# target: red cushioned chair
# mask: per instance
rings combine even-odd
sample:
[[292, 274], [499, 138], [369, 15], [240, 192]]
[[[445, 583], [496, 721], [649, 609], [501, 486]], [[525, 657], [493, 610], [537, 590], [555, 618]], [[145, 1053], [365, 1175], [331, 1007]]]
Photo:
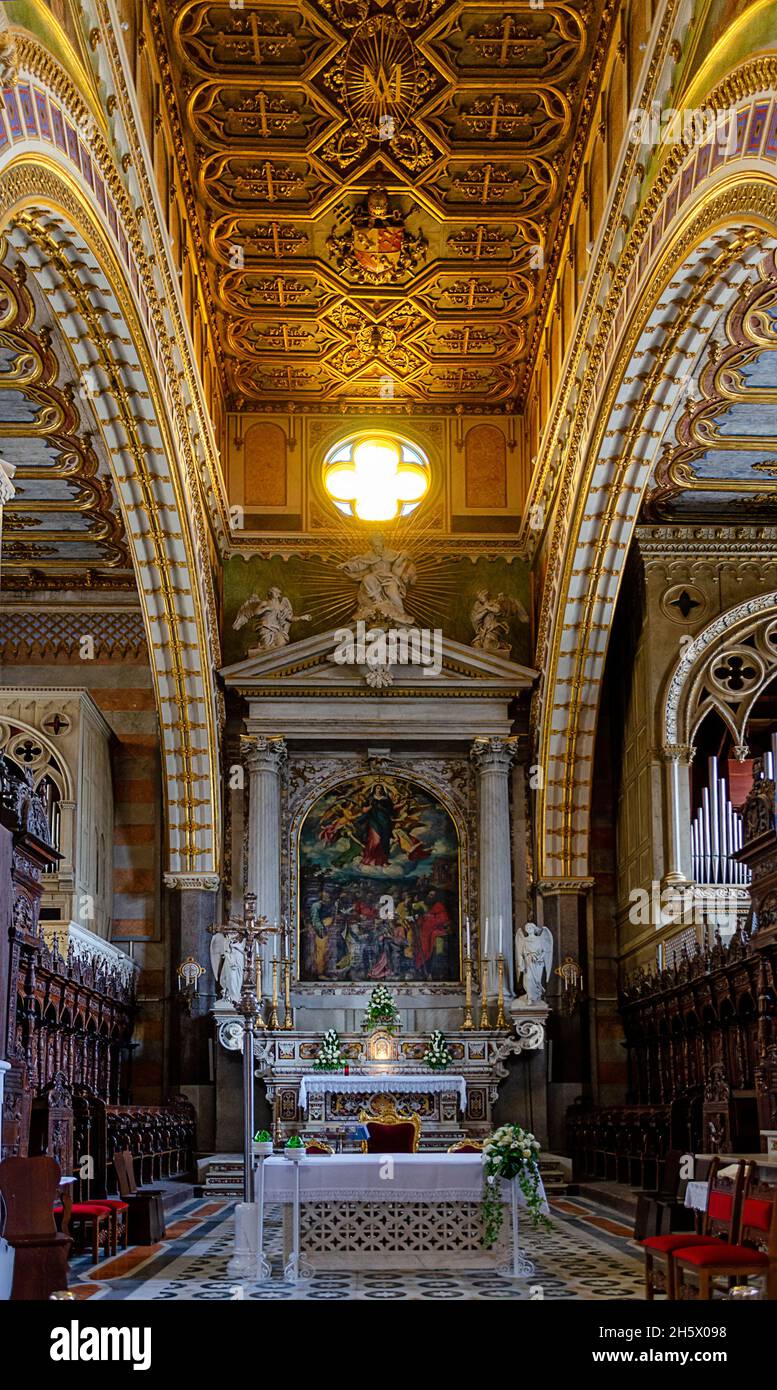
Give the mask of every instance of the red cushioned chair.
[[777, 1301], [777, 1195], [773, 1187], [747, 1191], [744, 1195], [738, 1241], [734, 1243], [719, 1241], [702, 1247], [677, 1249], [675, 1255], [677, 1298], [688, 1298], [692, 1293], [690, 1278], [697, 1282], [699, 1299], [705, 1301], [713, 1299], [715, 1279], [725, 1278], [731, 1283], [746, 1282], [750, 1276], [765, 1277], [767, 1301]]
[[465, 1139], [455, 1143], [448, 1148], [447, 1153], [482, 1153], [483, 1149], [483, 1142], [470, 1139]]
[[[85, 1247], [87, 1242], [87, 1233], [91, 1232], [91, 1237], [93, 1264], [97, 1264], [100, 1258], [101, 1246], [105, 1246], [106, 1254], [113, 1253], [112, 1214], [106, 1205], [95, 1202], [72, 1203], [69, 1215], [69, 1225], [80, 1233]], [[54, 1206], [55, 1217], [63, 1216], [64, 1208], [60, 1203]]]
[[645, 1297], [652, 1301], [656, 1292], [665, 1292], [669, 1301], [676, 1298], [675, 1253], [681, 1249], [686, 1251], [695, 1246], [705, 1246], [716, 1243], [721, 1239], [732, 1239], [736, 1228], [735, 1223], [738, 1219], [742, 1190], [749, 1167], [743, 1160], [738, 1163], [736, 1176], [732, 1179], [719, 1179], [720, 1160], [716, 1159], [711, 1166], [708, 1178], [708, 1200], [700, 1234], [678, 1232], [650, 1237], [641, 1242], [645, 1257]]
[[316, 1138], [305, 1141], [305, 1150], [306, 1156], [328, 1156], [334, 1154], [334, 1149], [329, 1144], [322, 1140]]
[[362, 1152], [384, 1154], [395, 1153], [400, 1154], [417, 1152], [421, 1126], [420, 1118], [416, 1115], [401, 1115], [390, 1101], [381, 1100], [373, 1102], [373, 1109], [379, 1113], [360, 1112], [360, 1122], [366, 1125], [369, 1137], [361, 1146]]

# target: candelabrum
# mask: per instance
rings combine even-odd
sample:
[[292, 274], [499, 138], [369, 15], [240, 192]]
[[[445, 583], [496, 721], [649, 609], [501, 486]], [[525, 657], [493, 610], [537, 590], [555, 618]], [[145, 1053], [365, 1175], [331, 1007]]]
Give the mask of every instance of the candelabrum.
[[474, 1025], [472, 1007], [472, 962], [471, 957], [468, 953], [465, 957], [465, 994], [464, 1017], [461, 1027], [462, 1030], [468, 1031], [473, 1029]]
[[271, 963], [272, 975], [272, 992], [270, 1016], [268, 1026], [270, 1030], [277, 1030], [279, 1026], [278, 1001], [278, 963], [277, 959], [273, 959]]
[[278, 933], [279, 928], [270, 926], [264, 917], [256, 918], [256, 895], [248, 892], [245, 896], [244, 918], [231, 918], [224, 927], [213, 928], [243, 945], [243, 972], [240, 1002], [236, 1009], [243, 1019], [243, 1140], [244, 1162], [244, 1202], [253, 1202], [254, 1073], [254, 1040], [257, 1027], [265, 1028], [257, 985], [257, 948], [265, 943], [270, 936]]
[[497, 1018], [494, 1026], [496, 1030], [508, 1030], [510, 1026], [504, 1011], [504, 981], [505, 959], [504, 955], [500, 953], [497, 958], [498, 985], [497, 1000]]
[[487, 996], [488, 980], [488, 962], [487, 958], [483, 957], [480, 962], [481, 968], [481, 1002], [479, 1026], [481, 1030], [488, 1030], [490, 1027]]
[[291, 956], [287, 955], [284, 965], [284, 1019], [283, 1026], [284, 1030], [292, 1030], [294, 1026], [292, 1005], [291, 1004]]

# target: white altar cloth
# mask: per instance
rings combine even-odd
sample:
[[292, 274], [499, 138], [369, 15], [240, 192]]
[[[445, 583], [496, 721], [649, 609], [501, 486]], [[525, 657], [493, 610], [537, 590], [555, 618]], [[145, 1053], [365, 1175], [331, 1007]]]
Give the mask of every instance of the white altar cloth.
[[462, 1113], [466, 1108], [466, 1082], [464, 1076], [442, 1073], [377, 1073], [363, 1072], [346, 1074], [333, 1072], [302, 1076], [299, 1093], [299, 1109], [306, 1112], [308, 1105], [308, 1097], [312, 1095], [343, 1094], [348, 1092], [389, 1093], [393, 1094], [412, 1093], [435, 1094], [457, 1092]]
[[[291, 1203], [294, 1193], [294, 1168], [300, 1165], [300, 1202], [305, 1203], [324, 1201], [391, 1202], [480, 1202], [483, 1194], [483, 1163], [481, 1154], [424, 1152], [412, 1154], [334, 1154], [291, 1160], [279, 1155], [265, 1160], [265, 1200]], [[502, 1183], [502, 1196], [506, 1203], [510, 1197], [509, 1184]], [[519, 1205], [525, 1205], [523, 1194], [519, 1192]]]

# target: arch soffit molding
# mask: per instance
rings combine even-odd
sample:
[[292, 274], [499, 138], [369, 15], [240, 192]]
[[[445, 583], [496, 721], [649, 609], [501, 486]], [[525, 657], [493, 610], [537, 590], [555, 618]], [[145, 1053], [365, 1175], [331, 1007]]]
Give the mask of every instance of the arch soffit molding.
[[[544, 875], [561, 873], [584, 874], [587, 868], [589, 782], [582, 779], [590, 774], [599, 690], [612, 614], [639, 506], [687, 370], [687, 351], [679, 345], [697, 308], [704, 310], [707, 332], [699, 339], [697, 321], [692, 328], [701, 345], [766, 247], [777, 245], [777, 170], [769, 166], [743, 180], [733, 170], [686, 213], [646, 288], [637, 299], [620, 348], [621, 371], [611, 372], [594, 425], [587, 432], [588, 461], [573, 514], [566, 517], [566, 563], [556, 582], [558, 602], [540, 732], [541, 759], [546, 768], [545, 793], [541, 804], [540, 843]], [[647, 378], [637, 399], [624, 390], [624, 380], [638, 372]], [[678, 280], [682, 281], [689, 308], [677, 326]], [[613, 438], [612, 451], [604, 458], [599, 450], [607, 437]], [[661, 297], [672, 283], [672, 303], [661, 306]], [[671, 313], [668, 323], [655, 316], [661, 307]], [[647, 374], [642, 359], [648, 352], [654, 361]], [[749, 229], [742, 239], [742, 214], [749, 218]], [[593, 710], [595, 718], [580, 719], [585, 709]], [[727, 227], [738, 230], [739, 236], [724, 233]], [[661, 379], [669, 383], [661, 393]]]
[[[90, 397], [94, 416], [111, 462], [112, 476], [131, 547], [152, 663], [161, 732], [169, 869], [173, 872], [217, 872], [220, 852], [220, 797], [216, 767], [218, 708], [213, 674], [218, 648], [201, 582], [208, 568], [189, 523], [195, 508], [178, 473], [177, 452], [159, 380], [123, 270], [101, 223], [70, 172], [49, 157], [15, 148], [0, 163], [0, 226], [46, 296], [79, 373], [99, 374], [99, 390]], [[163, 457], [169, 472], [159, 473], [158, 459]], [[97, 263], [90, 268], [84, 261], [84, 252]], [[135, 401], [149, 402], [139, 412]]]

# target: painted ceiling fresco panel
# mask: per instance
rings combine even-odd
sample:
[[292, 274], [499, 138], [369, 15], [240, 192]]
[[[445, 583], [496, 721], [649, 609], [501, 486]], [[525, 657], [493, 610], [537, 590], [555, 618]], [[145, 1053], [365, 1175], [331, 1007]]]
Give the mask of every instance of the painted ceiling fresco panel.
[[[329, 388], [346, 401], [382, 400], [387, 354], [402, 388], [402, 408], [430, 400], [459, 405], [458, 381], [445, 370], [422, 382], [420, 358], [464, 354], [466, 401], [503, 401], [506, 387], [520, 400], [530, 371], [527, 346], [534, 342], [561, 242], [561, 204], [570, 162], [585, 134], [579, 113], [593, 113], [605, 34], [603, 0], [497, 6], [474, 0], [295, 0], [282, 4], [194, 0], [148, 0], [155, 40], [169, 55], [166, 98], [177, 107], [183, 136], [182, 169], [197, 202], [218, 321], [215, 325], [232, 408], [289, 393], [302, 401]], [[314, 339], [326, 356], [326, 373], [299, 370], [299, 354], [311, 350], [309, 319], [326, 316], [335, 300], [357, 307], [373, 292], [384, 304], [366, 315], [372, 324], [397, 302], [410, 302], [421, 327], [430, 321], [446, 334], [456, 316], [471, 318], [472, 334], [422, 352], [396, 349], [356, 328]], [[285, 353], [286, 372], [257, 370], [251, 359], [269, 349], [250, 328], [274, 316], [277, 332], [269, 351]], [[477, 363], [518, 347], [524, 359], [520, 373], [484, 373]], [[532, 268], [539, 243], [546, 252], [541, 269]], [[513, 330], [508, 344], [503, 333], [503, 319]], [[493, 347], [485, 344], [489, 316]], [[477, 270], [475, 289], [465, 282]]]

